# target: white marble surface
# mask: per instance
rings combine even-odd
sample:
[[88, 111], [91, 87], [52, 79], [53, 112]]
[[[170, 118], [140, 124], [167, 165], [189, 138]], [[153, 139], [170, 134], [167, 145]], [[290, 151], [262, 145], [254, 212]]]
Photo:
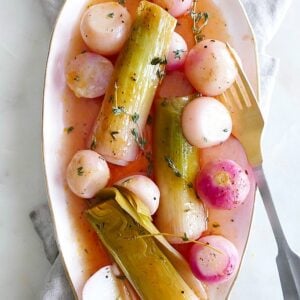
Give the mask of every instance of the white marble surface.
[[[38, 294], [50, 264], [44, 256], [42, 246], [31, 225], [28, 214], [35, 205], [46, 201], [46, 194], [41, 149], [41, 118], [43, 78], [50, 35], [50, 30], [44, 17], [38, 0], [1, 0], [0, 19], [0, 200], [0, 298], [8, 300], [27, 300], [38, 299]], [[300, 144], [300, 102], [298, 95], [300, 64], [300, 33], [298, 25], [300, 2], [294, 0], [286, 18], [278, 33], [268, 48], [268, 53], [279, 58], [281, 62], [280, 72], [277, 78], [272, 104], [263, 142], [265, 158], [265, 167], [269, 182], [283, 226], [290, 244], [296, 252], [300, 253], [300, 241], [298, 232], [300, 208], [300, 178], [299, 174], [300, 160], [299, 152]], [[257, 197], [253, 226], [241, 273], [234, 288], [231, 299], [236, 300], [282, 299], [281, 290], [275, 262], [277, 250], [267, 217], [259, 197]]]

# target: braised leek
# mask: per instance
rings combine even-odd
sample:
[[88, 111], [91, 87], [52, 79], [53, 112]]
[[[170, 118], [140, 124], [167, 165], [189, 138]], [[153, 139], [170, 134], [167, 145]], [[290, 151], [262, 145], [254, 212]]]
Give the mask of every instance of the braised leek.
[[[181, 254], [174, 249], [159, 232], [152, 222], [148, 208], [133, 194], [123, 188], [119, 187], [117, 188], [107, 188], [103, 190], [97, 195], [96, 200], [98, 204], [96, 207], [100, 204], [106, 201], [114, 200], [124, 212], [130, 216], [134, 220], [135, 224], [138, 224], [143, 227], [147, 235], [152, 235], [155, 240], [157, 240], [157, 244], [161, 250], [175, 268], [178, 273], [189, 287], [189, 288], [185, 293], [189, 299], [197, 299], [206, 300], [207, 296], [205, 288], [201, 282], [193, 275], [188, 264], [181, 255]], [[94, 222], [91, 216], [92, 209], [87, 212], [88, 218], [95, 228]], [[127, 271], [127, 273], [128, 279], [130, 279], [130, 275]], [[128, 232], [129, 236], [133, 236], [132, 233]]]
[[196, 175], [199, 169], [199, 163], [198, 150], [187, 142], [182, 133], [181, 124], [181, 115], [183, 108], [190, 99], [187, 97], [163, 99], [157, 104], [154, 126], [154, 141], [153, 145], [154, 155], [154, 174], [161, 193], [160, 204], [157, 214], [156, 223], [159, 231], [174, 235], [166, 238], [172, 243], [183, 243], [182, 237], [189, 239], [197, 239], [206, 228], [206, 212], [201, 201], [197, 197], [194, 188], [194, 183]]
[[157, 245], [153, 237], [149, 237], [139, 238], [149, 233], [141, 226], [137, 223], [113, 200], [108, 200], [96, 206], [88, 211], [88, 218], [101, 240], [138, 293], [141, 298], [146, 300], [165, 299], [198, 299], [178, 273], [164, 254]]
[[128, 41], [117, 60], [113, 76], [108, 88], [95, 124], [90, 145], [92, 149], [103, 155], [107, 161], [120, 165], [126, 165], [127, 163], [136, 159], [138, 148], [143, 148], [147, 142], [143, 137], [143, 131], [152, 103], [155, 92], [161, 78], [166, 62], [165, 58], [171, 41], [172, 34], [176, 25], [176, 20], [162, 8], [152, 3], [145, 1], [141, 1], [137, 12], [137, 16], [131, 34]]

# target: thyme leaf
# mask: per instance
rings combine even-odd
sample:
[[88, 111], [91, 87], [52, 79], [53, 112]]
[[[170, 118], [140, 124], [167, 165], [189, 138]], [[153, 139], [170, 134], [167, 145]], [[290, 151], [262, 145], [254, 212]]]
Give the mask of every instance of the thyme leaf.
[[117, 131], [111, 131], [110, 134], [114, 141], [115, 139], [116, 141], [115, 135], [119, 134], [119, 132]]
[[181, 172], [178, 169], [175, 165], [173, 160], [169, 157], [168, 156], [164, 156], [164, 158], [167, 163], [169, 168], [172, 170], [176, 177], [177, 177], [181, 178], [182, 176]]
[[121, 113], [125, 113], [125, 108], [123, 106], [119, 106], [117, 107], [113, 107], [112, 111], [114, 115], [120, 115]]
[[84, 172], [82, 165], [81, 167], [77, 168], [77, 175], [79, 176], [83, 176]]
[[198, 0], [193, 0], [192, 11], [191, 9], [190, 15], [193, 21], [192, 31], [193, 31], [195, 42], [198, 43], [204, 39], [204, 37], [202, 33], [202, 31], [207, 24], [208, 24], [209, 16], [207, 12], [197, 12], [197, 4]]
[[140, 117], [138, 113], [135, 112], [131, 117], [132, 121], [135, 123], [137, 123], [139, 119], [139, 117]]
[[162, 58], [158, 57], [154, 57], [151, 61], [151, 65], [155, 65], [159, 64], [162, 65], [166, 65], [167, 63], [167, 61], [166, 57]]
[[74, 127], [72, 126], [69, 127], [64, 129], [64, 130], [67, 134], [71, 133], [74, 129]]
[[97, 141], [96, 143], [96, 138], [97, 137], [93, 136], [90, 148], [92, 149], [90, 150], [95, 150], [96, 149]]
[[181, 56], [185, 51], [181, 49], [176, 49], [178, 50], [173, 51], [174, 55], [174, 58], [177, 59], [181, 59]]

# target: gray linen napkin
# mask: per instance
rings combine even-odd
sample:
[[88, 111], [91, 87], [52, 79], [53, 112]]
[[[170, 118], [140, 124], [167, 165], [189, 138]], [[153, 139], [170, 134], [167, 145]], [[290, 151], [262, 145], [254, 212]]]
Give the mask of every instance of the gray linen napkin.
[[[242, 0], [255, 32], [258, 44], [260, 63], [261, 87], [261, 103], [263, 112], [266, 118], [268, 113], [271, 94], [273, 88], [275, 76], [278, 66], [278, 60], [265, 54], [265, 48], [271, 40], [279, 27], [284, 16], [292, 0]], [[44, 245], [45, 254], [52, 265], [46, 279], [45, 285], [41, 293], [41, 299], [46, 300], [69, 300], [74, 299], [71, 289], [65, 275], [63, 267], [56, 243], [49, 209], [47, 204], [43, 204], [35, 209], [30, 215], [33, 224]], [[60, 8], [65, 0], [40, 0], [50, 23], [52, 27]]]

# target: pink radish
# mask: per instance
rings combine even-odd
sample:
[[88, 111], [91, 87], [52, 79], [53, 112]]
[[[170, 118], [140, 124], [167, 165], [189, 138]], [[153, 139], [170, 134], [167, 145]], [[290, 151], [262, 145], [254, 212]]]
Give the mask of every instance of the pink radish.
[[188, 51], [187, 45], [185, 41], [181, 35], [175, 32], [174, 32], [172, 36], [171, 45], [170, 44], [169, 52], [167, 56], [167, 62], [166, 69], [169, 71], [173, 71], [178, 69], [183, 66], [184, 63], [187, 55], [187, 49]]
[[190, 9], [192, 4], [192, 0], [153, 0], [154, 3], [160, 6], [169, 12], [172, 16], [177, 17], [184, 14], [185, 13]]
[[222, 42], [209, 39], [211, 40], [205, 40], [195, 45], [189, 52], [185, 62], [185, 72], [192, 85], [202, 94], [208, 96], [215, 96], [221, 94], [233, 84], [237, 75], [237, 70], [234, 62], [224, 43]]
[[87, 52], [78, 55], [70, 62], [66, 68], [66, 73], [67, 83], [70, 89], [74, 92], [77, 97], [94, 98], [104, 95], [105, 92], [112, 75], [114, 67], [110, 61], [100, 55], [95, 54], [93, 53]]
[[208, 245], [207, 246], [198, 244], [194, 244], [191, 249], [190, 254], [189, 260], [191, 268], [194, 274], [198, 279], [207, 283], [218, 283], [226, 281], [231, 278], [234, 274], [238, 265], [239, 261], [239, 255], [237, 250], [234, 244], [222, 236], [212, 235], [210, 236], [206, 236], [197, 240], [201, 242]]
[[198, 196], [202, 199], [209, 205], [215, 208], [230, 210], [237, 207], [244, 202], [248, 195], [250, 190], [250, 183], [247, 172], [238, 165], [238, 164], [231, 160], [217, 160], [209, 163], [200, 171], [196, 179], [196, 188]]

